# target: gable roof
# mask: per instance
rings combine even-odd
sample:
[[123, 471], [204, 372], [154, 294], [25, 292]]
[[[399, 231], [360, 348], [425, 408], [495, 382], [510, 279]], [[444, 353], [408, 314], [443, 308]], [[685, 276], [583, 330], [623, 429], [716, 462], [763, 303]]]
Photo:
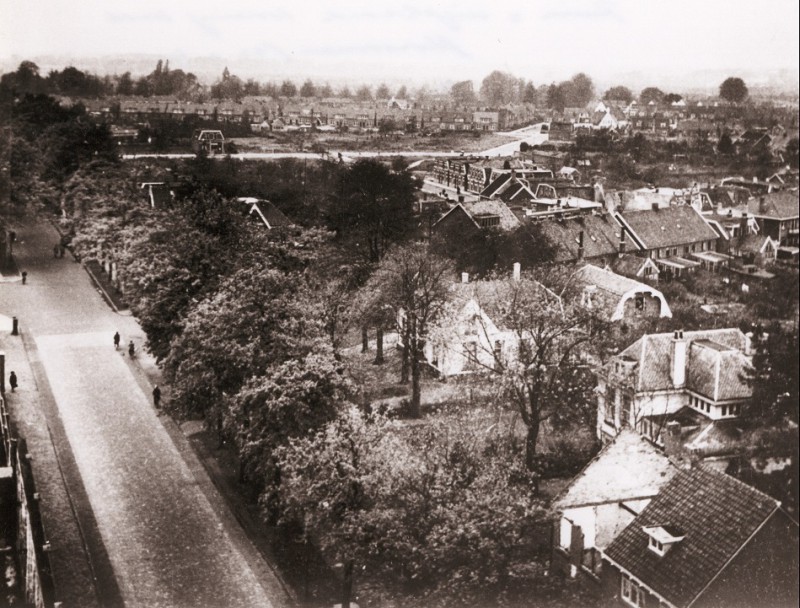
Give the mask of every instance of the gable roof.
[[568, 508], [648, 498], [656, 495], [662, 486], [670, 480], [677, 470], [663, 453], [635, 431], [624, 428], [613, 440], [605, 446], [571, 482], [554, 502], [554, 508], [561, 510]]
[[639, 276], [640, 271], [646, 266], [652, 269], [655, 274], [661, 273], [657, 265], [653, 262], [651, 258], [626, 254], [622, 256], [612, 257], [608, 262], [609, 268], [616, 273], [627, 277]]
[[[630, 574], [663, 598], [681, 608], [691, 605], [729, 561], [778, 508], [780, 504], [768, 496], [727, 475], [698, 468], [687, 471], [678, 471], [672, 479], [649, 504], [603, 552], [604, 558]], [[648, 548], [648, 536], [642, 527], [672, 525], [682, 532], [684, 539], [677, 543], [662, 557]]]
[[292, 222], [272, 203], [266, 200], [256, 200], [246, 199], [251, 206], [249, 215], [255, 217], [269, 229], [291, 226]]
[[[738, 328], [684, 331], [684, 339], [689, 342], [687, 361], [686, 387], [711, 398], [719, 400], [748, 397], [752, 393], [740, 377], [750, 360], [744, 354], [747, 347], [747, 338]], [[620, 353], [618, 357], [636, 362], [634, 370], [634, 389], [638, 392], [647, 392], [676, 390], [671, 377], [673, 332], [644, 335]]]
[[718, 238], [717, 234], [691, 205], [681, 205], [668, 207], [656, 210], [647, 210], [616, 214], [616, 218], [631, 231], [634, 240], [640, 243], [642, 249], [649, 250], [694, 243], [701, 241], [714, 240]]
[[747, 207], [747, 212], [757, 217], [765, 217], [773, 219], [791, 219], [800, 217], [800, 197], [797, 190], [786, 190], [765, 195], [749, 200]]
[[[538, 224], [540, 228], [542, 235], [554, 249], [554, 262], [565, 262], [578, 260], [579, 240], [580, 231], [584, 232], [584, 257], [588, 259], [614, 255], [618, 255], [621, 227], [610, 215], [583, 215], [571, 218], [545, 220]], [[626, 233], [625, 240], [628, 250], [634, 247], [633, 242]]]

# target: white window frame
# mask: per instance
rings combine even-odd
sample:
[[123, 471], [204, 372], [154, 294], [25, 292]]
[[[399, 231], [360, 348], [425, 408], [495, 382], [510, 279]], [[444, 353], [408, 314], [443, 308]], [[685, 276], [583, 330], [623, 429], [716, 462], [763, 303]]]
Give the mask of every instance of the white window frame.
[[635, 608], [646, 608], [646, 591], [624, 573], [621, 573], [620, 596], [625, 603]]

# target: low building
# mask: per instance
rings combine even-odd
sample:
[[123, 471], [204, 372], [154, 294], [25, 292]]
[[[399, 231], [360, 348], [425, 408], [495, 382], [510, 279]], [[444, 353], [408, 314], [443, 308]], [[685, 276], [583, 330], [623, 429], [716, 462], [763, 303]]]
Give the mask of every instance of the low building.
[[718, 234], [692, 205], [676, 205], [664, 208], [615, 214], [615, 218], [625, 229], [633, 241], [637, 250], [645, 253], [653, 259], [667, 279], [680, 276], [685, 272], [701, 266], [714, 270], [727, 265], [730, 257], [717, 251]]
[[554, 526], [552, 571], [572, 577], [585, 573], [596, 579], [600, 576], [603, 564], [600, 555], [658, 493], [663, 486], [672, 479], [677, 470], [660, 450], [632, 430], [624, 430], [600, 451], [553, 501], [553, 508], [558, 515]]
[[653, 287], [591, 264], [587, 264], [574, 273], [574, 278], [580, 299], [580, 305], [595, 314], [601, 319], [609, 322], [634, 321], [649, 318], [672, 318], [672, 313], [663, 294]]
[[604, 563], [602, 576], [605, 595], [617, 605], [640, 607], [702, 608], [711, 607], [751, 608], [755, 606], [786, 607], [798, 605], [798, 525], [781, 508], [778, 501], [729, 476], [700, 468], [679, 470], [644, 509], [601, 553]]
[[750, 200], [747, 207], [747, 211], [758, 223], [761, 234], [769, 236], [781, 246], [797, 247], [800, 243], [799, 237], [800, 233], [800, 196], [797, 190], [785, 190], [777, 193], [766, 194]]

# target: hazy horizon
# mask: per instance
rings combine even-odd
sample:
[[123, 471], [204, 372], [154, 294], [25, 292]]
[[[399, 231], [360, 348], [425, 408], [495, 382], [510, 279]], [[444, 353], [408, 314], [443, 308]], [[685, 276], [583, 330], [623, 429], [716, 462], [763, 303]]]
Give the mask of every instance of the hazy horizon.
[[430, 2], [406, 0], [385, 7], [361, 0], [332, 3], [308, 0], [268, 7], [252, 0], [225, 4], [179, 0], [167, 3], [150, 0], [108, 3], [96, 0], [68, 4], [63, 0], [32, 0], [26, 3], [0, 0], [0, 68], [12, 71], [24, 58], [37, 62], [44, 73], [70, 65], [103, 74], [129, 71], [138, 76], [150, 72], [158, 58], [169, 60], [172, 67], [192, 72], [209, 85], [226, 66], [241, 78], [311, 80], [336, 84], [357, 82], [420, 85], [442, 85], [467, 78], [477, 83], [495, 68], [541, 84], [567, 79], [579, 71], [589, 74], [600, 87], [618, 84], [639, 88], [650, 85], [686, 90], [715, 88], [726, 76], [739, 76], [752, 85], [779, 86], [789, 92], [796, 91], [800, 61], [799, 3], [788, 0], [765, 0], [759, 3], [714, 0], [700, 3], [683, 0], [637, 2], [630, 0], [541, 0], [524, 5], [495, 6], [470, 0]]

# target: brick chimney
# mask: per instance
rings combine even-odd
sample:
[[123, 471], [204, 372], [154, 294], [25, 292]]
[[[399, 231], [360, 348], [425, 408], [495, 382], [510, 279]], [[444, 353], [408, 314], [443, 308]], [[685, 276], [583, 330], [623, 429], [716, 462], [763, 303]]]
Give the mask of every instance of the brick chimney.
[[682, 388], [685, 384], [686, 376], [687, 356], [688, 344], [683, 335], [683, 330], [676, 330], [672, 339], [671, 358], [671, 378], [675, 388]]
[[465, 272], [462, 272], [461, 277], [461, 282], [465, 284], [468, 283], [469, 283], [469, 273]]
[[625, 237], [626, 231], [624, 226], [621, 226], [620, 232], [620, 236], [618, 248], [618, 257], [621, 259], [626, 252], [626, 246]]
[[513, 279], [516, 283], [520, 281], [521, 271], [521, 265], [518, 261], [513, 264]]
[[740, 220], [740, 236], [745, 237], [748, 233], [748, 216], [747, 212], [744, 212]]
[[580, 230], [578, 238], [578, 260], [581, 261], [584, 259], [584, 230]]

